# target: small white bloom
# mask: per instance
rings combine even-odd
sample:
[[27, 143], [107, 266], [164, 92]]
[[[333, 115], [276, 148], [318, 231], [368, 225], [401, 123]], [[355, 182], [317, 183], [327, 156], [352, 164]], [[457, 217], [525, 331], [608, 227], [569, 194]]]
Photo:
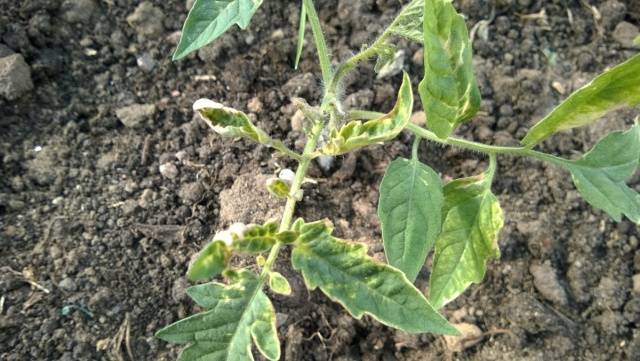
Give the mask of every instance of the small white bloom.
[[227, 230], [226, 230], [218, 232], [214, 237], [215, 242], [216, 241], [220, 241], [224, 242], [227, 246], [232, 246], [233, 242], [233, 237], [232, 232], [231, 232]]
[[282, 169], [279, 173], [279, 177], [280, 179], [285, 181], [290, 184], [292, 184], [295, 177], [295, 174], [291, 169], [285, 168], [286, 169]]
[[238, 238], [242, 238], [243, 237], [246, 230], [247, 230], [247, 226], [245, 224], [241, 223], [237, 222], [239, 223], [234, 223], [229, 227], [228, 231], [233, 234], [235, 234]]

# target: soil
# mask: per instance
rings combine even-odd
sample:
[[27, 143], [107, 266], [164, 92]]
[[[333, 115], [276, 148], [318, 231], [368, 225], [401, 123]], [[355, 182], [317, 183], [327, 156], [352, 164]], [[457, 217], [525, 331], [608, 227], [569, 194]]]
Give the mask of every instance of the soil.
[[[156, 1], [144, 4], [127, 0], [2, 0], [0, 8], [0, 54], [20, 53], [30, 67], [33, 89], [12, 100], [0, 99], [0, 360], [174, 360], [180, 349], [152, 337], [159, 328], [197, 310], [183, 292], [188, 285], [184, 277], [189, 260], [213, 233], [239, 217], [266, 217], [279, 204], [256, 190], [262, 182], [251, 179], [294, 164], [248, 142], [223, 140], [208, 131], [190, 110], [193, 100], [205, 96], [239, 109], [250, 110], [258, 125], [293, 148], [301, 149], [300, 133], [291, 129], [293, 95], [317, 102], [321, 89], [310, 37], [298, 72], [292, 69], [299, 1], [266, 1], [245, 33], [234, 29], [214, 44], [180, 62], [169, 60], [186, 13], [185, 1]], [[531, 159], [502, 157], [494, 189], [505, 211], [506, 223], [500, 239], [502, 260], [490, 264], [486, 279], [443, 310], [450, 321], [477, 325], [485, 337], [460, 352], [451, 353], [442, 338], [431, 335], [409, 335], [384, 327], [367, 317], [356, 321], [318, 292], [308, 292], [282, 255], [277, 269], [290, 278], [295, 292], [289, 297], [272, 295], [277, 309], [284, 360], [640, 360], [640, 292], [632, 277], [640, 272], [639, 229], [627, 220], [615, 223], [580, 199], [566, 172]], [[599, 72], [638, 52], [613, 39], [614, 29], [622, 22], [640, 26], [639, 1], [515, 0], [460, 0], [455, 3], [476, 27], [474, 47], [476, 71], [484, 100], [480, 115], [458, 130], [458, 136], [494, 144], [516, 144], [531, 124], [567, 95]], [[373, 256], [383, 259], [376, 208], [379, 182], [389, 161], [409, 153], [410, 135], [402, 134], [397, 140], [338, 159], [328, 173], [314, 164], [311, 174], [319, 185], [306, 184], [304, 200], [296, 213], [310, 220], [331, 218], [340, 236], [368, 243]], [[397, 0], [317, 1], [334, 58], [344, 59], [372, 39], [402, 6]], [[390, 109], [401, 76], [376, 80], [370, 63], [349, 75], [345, 91], [349, 104], [376, 110]], [[543, 150], [570, 158], [588, 149], [604, 133], [630, 125], [639, 111], [619, 111], [593, 126], [557, 135], [542, 145]], [[424, 144], [420, 156], [448, 179], [482, 172], [487, 162], [479, 154]], [[422, 73], [420, 45], [401, 40], [401, 47], [407, 55], [404, 66], [417, 86]], [[418, 279], [418, 287], [426, 289], [429, 263]], [[640, 177], [630, 181], [638, 189]]]

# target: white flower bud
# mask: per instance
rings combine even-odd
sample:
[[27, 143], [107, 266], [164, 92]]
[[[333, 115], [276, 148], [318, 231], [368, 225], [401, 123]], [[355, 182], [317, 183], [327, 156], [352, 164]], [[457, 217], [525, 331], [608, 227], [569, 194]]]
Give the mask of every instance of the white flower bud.
[[247, 230], [247, 226], [245, 224], [237, 222], [238, 223], [233, 223], [228, 229], [228, 231], [235, 235], [239, 238], [243, 237], [246, 230]]
[[279, 173], [279, 178], [282, 180], [286, 181], [287, 183], [292, 184], [295, 177], [295, 173], [290, 169], [286, 168], [287, 169], [282, 169]]
[[214, 237], [215, 242], [216, 241], [220, 241], [224, 242], [227, 246], [232, 246], [233, 242], [233, 237], [232, 232], [231, 232], [227, 230], [226, 230], [218, 232]]

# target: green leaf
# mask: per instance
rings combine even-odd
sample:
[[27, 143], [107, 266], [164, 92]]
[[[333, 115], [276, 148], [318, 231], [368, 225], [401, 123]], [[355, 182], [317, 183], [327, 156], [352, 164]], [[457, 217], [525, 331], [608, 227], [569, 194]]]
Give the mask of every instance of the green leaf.
[[503, 224], [503, 214], [497, 199], [491, 192], [492, 175], [495, 169], [493, 164], [487, 174], [455, 180], [444, 186], [445, 205], [443, 209], [445, 216], [441, 233], [436, 242], [434, 259], [429, 288], [430, 301], [436, 309], [441, 307], [458, 296], [472, 283], [478, 283], [483, 280], [486, 270], [486, 262], [491, 258], [499, 258], [498, 236]]
[[277, 241], [278, 225], [275, 223], [268, 223], [264, 225], [254, 225], [248, 228], [241, 237], [234, 239], [233, 243], [234, 249], [240, 252], [251, 253], [259, 253], [269, 251]]
[[636, 125], [626, 132], [614, 132], [608, 135], [598, 142], [595, 147], [578, 160], [574, 161], [566, 161], [562, 164], [571, 172], [574, 183], [585, 200], [594, 207], [603, 210], [616, 221], [620, 221], [623, 214], [635, 223], [640, 223], [640, 195], [625, 183], [636, 171], [640, 157], [640, 127]]
[[590, 124], [609, 112], [626, 106], [633, 107], [640, 104], [640, 53], [625, 62], [603, 73], [586, 85], [571, 95], [548, 115], [529, 130], [522, 142], [526, 147], [532, 147], [556, 132]]
[[473, 70], [472, 57], [472, 49], [467, 28], [463, 17], [457, 13], [450, 0], [426, 0], [424, 5], [424, 25], [423, 29], [425, 54], [424, 61], [424, 77], [419, 86], [419, 91], [424, 109], [427, 116], [427, 127], [441, 138], [446, 138], [454, 131], [457, 125], [471, 118], [479, 110], [481, 98]]
[[413, 0], [404, 7], [387, 30], [388, 32], [411, 40], [422, 44], [424, 40], [423, 33], [423, 22], [424, 0]]
[[176, 50], [173, 56], [173, 60], [177, 60], [182, 58], [194, 51], [199, 49], [213, 41], [225, 32], [236, 23], [242, 30], [247, 28], [254, 14], [262, 3], [262, 0], [196, 0], [188, 15], [183, 27], [180, 41]]
[[224, 242], [219, 240], [214, 240], [208, 244], [204, 249], [195, 256], [189, 266], [187, 273], [187, 278], [191, 281], [198, 281], [213, 278], [222, 272], [227, 266], [228, 261], [230, 257], [230, 252]]
[[640, 35], [638, 36], [634, 39], [633, 44], [637, 46], [640, 46]]
[[429, 167], [421, 163], [416, 159], [409, 160], [400, 158], [393, 161], [387, 169], [380, 186], [380, 196], [378, 210], [378, 214], [381, 221], [385, 253], [389, 263], [404, 272], [408, 279], [413, 282], [424, 264], [425, 260], [441, 230], [443, 198], [442, 184], [439, 176]]
[[218, 361], [249, 361], [254, 360], [251, 350], [252, 339], [261, 353], [269, 360], [278, 360], [280, 356], [280, 347], [277, 335], [275, 311], [270, 301], [260, 288], [261, 283], [255, 274], [241, 270], [236, 281], [229, 285], [214, 282], [187, 288], [187, 294], [199, 305], [208, 310], [186, 318], [164, 328], [156, 333], [157, 337], [169, 342], [191, 344], [183, 350], [177, 360], [181, 361], [205, 360]]
[[302, 272], [307, 287], [311, 290], [319, 287], [327, 296], [343, 305], [354, 317], [359, 318], [367, 313], [384, 324], [412, 333], [429, 332], [448, 334], [458, 334], [457, 330], [432, 308], [422, 293], [413, 286], [402, 272], [390, 266], [377, 262], [367, 255], [367, 248], [363, 245], [333, 238], [331, 227], [323, 221], [305, 224], [301, 219], [294, 224], [294, 229], [301, 234], [292, 251], [292, 262], [295, 269]]
[[329, 50], [326, 43], [326, 40], [322, 31], [319, 18], [315, 8], [313, 0], [302, 0], [312, 32], [317, 52], [323, 80], [324, 84], [329, 84], [333, 75], [333, 70], [329, 54]]
[[271, 145], [273, 140], [263, 131], [255, 126], [246, 114], [237, 110], [212, 101], [208, 99], [200, 99], [194, 103], [193, 108], [208, 125], [217, 133], [226, 137], [243, 137], [251, 139], [262, 144]]
[[278, 198], [282, 198], [283, 199], [288, 197], [290, 192], [290, 183], [278, 178], [271, 178], [267, 180], [266, 186], [269, 193]]
[[276, 293], [288, 296], [292, 291], [291, 287], [288, 281], [284, 276], [277, 272], [269, 272], [269, 287]]
[[322, 148], [322, 153], [326, 155], [340, 155], [371, 144], [383, 142], [394, 138], [402, 131], [409, 121], [412, 113], [413, 105], [413, 97], [410, 80], [408, 75], [404, 72], [403, 81], [398, 94], [398, 99], [392, 111], [379, 118], [363, 122], [358, 120], [349, 122], [339, 130], [332, 129], [328, 143]]
[[306, 28], [306, 18], [307, 18], [305, 5], [301, 3], [300, 19], [298, 33], [297, 45], [295, 61], [294, 69], [298, 69], [299, 64], [302, 54], [304, 45], [304, 41]]

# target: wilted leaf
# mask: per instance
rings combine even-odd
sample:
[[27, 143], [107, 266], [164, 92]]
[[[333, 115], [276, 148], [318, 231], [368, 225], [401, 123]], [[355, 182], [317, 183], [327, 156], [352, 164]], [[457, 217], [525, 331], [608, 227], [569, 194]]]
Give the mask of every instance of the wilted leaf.
[[413, 97], [410, 80], [406, 72], [403, 77], [403, 81], [399, 91], [398, 98], [395, 106], [392, 111], [380, 118], [367, 121], [363, 123], [360, 121], [352, 121], [343, 126], [339, 131], [332, 130], [329, 141], [322, 149], [323, 154], [328, 155], [337, 155], [349, 152], [355, 149], [376, 143], [380, 143], [394, 138], [403, 130], [411, 117], [413, 105]]
[[393, 161], [388, 168], [380, 185], [380, 197], [378, 209], [378, 214], [381, 221], [385, 253], [389, 263], [404, 272], [408, 279], [413, 282], [424, 264], [425, 260], [441, 230], [443, 197], [441, 180], [437, 174], [429, 167], [415, 159], [411, 160], [400, 158]]
[[640, 195], [625, 183], [636, 171], [640, 157], [640, 127], [636, 126], [625, 132], [614, 132], [608, 135], [598, 142], [595, 147], [578, 160], [574, 161], [567, 161], [563, 164], [571, 173], [576, 187], [585, 200], [592, 206], [603, 210], [616, 221], [620, 221], [623, 214], [635, 223], [640, 223]]
[[[486, 262], [491, 258], [499, 258], [498, 237], [503, 224], [503, 214], [497, 199], [491, 192], [491, 176], [487, 174], [455, 180], [444, 186], [445, 205], [443, 209], [444, 217], [442, 232], [436, 242], [434, 259], [429, 288], [430, 301], [436, 309], [441, 307], [458, 296], [472, 283], [478, 283], [483, 280], [486, 270]], [[490, 169], [488, 173], [492, 173], [495, 169]]]
[[227, 266], [228, 261], [230, 257], [230, 252], [224, 242], [219, 240], [214, 240], [207, 245], [203, 250], [196, 255], [190, 264], [187, 273], [187, 278], [192, 281], [196, 281], [210, 279], [221, 273]]
[[522, 142], [526, 146], [531, 147], [545, 139], [556, 132], [590, 124], [609, 112], [625, 106], [633, 107], [640, 104], [640, 54], [603, 73], [586, 85], [571, 95], [548, 115], [531, 128]]
[[277, 335], [275, 312], [272, 304], [260, 288], [260, 283], [256, 275], [247, 271], [240, 271], [235, 282], [230, 285], [211, 283], [195, 286], [187, 289], [187, 294], [199, 305], [208, 310], [186, 318], [166, 327], [158, 332], [155, 336], [172, 343], [191, 344], [183, 350], [177, 360], [181, 361], [203, 360], [222, 361], [252, 361], [251, 338], [261, 353], [269, 360], [278, 360], [280, 356], [280, 347]]
[[253, 15], [262, 3], [262, 0], [196, 0], [188, 15], [183, 27], [180, 41], [172, 59], [177, 60], [202, 47], [213, 41], [225, 32], [236, 23], [242, 30], [247, 28]]
[[290, 295], [292, 291], [291, 287], [288, 281], [284, 276], [277, 272], [269, 272], [269, 287], [275, 292], [279, 294], [286, 295]]
[[332, 299], [342, 304], [354, 317], [359, 318], [366, 313], [385, 324], [411, 333], [430, 332], [448, 334], [458, 334], [456, 329], [449, 325], [447, 321], [433, 309], [421, 292], [413, 286], [402, 272], [390, 266], [377, 262], [366, 255], [366, 246], [337, 239], [331, 235], [332, 229], [323, 221], [305, 224], [301, 219], [294, 224], [294, 229], [300, 233], [292, 252], [292, 262], [295, 269], [302, 272], [307, 287], [312, 290], [318, 287]]
[[424, 47], [425, 51], [424, 64], [425, 75], [419, 86], [419, 91], [427, 117], [427, 127], [441, 138], [447, 138], [454, 130], [458, 124], [472, 117], [480, 107], [481, 98], [473, 70], [472, 57], [472, 50], [468, 32], [463, 17], [457, 13], [450, 0], [426, 0], [424, 8]]

